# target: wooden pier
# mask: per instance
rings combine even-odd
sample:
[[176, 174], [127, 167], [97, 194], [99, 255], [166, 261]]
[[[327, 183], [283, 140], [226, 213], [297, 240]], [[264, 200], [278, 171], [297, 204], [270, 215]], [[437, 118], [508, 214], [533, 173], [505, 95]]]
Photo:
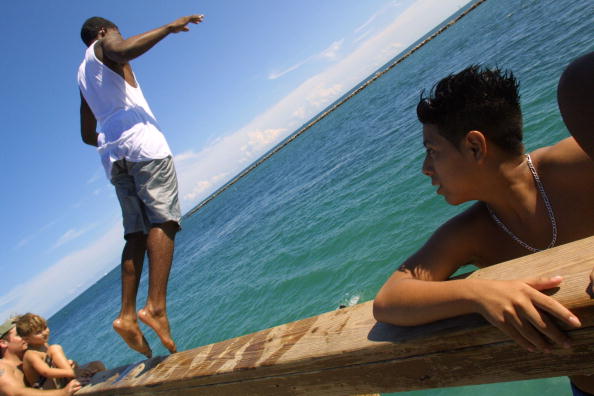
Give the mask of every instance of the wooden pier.
[[515, 279], [528, 277], [562, 275], [564, 280], [560, 287], [548, 293], [575, 313], [582, 322], [582, 327], [568, 332], [573, 342], [572, 350], [557, 348], [551, 354], [526, 352], [478, 315], [470, 315], [414, 327], [399, 327], [377, 323], [372, 316], [372, 301], [264, 330], [259, 332], [163, 357], [158, 357], [97, 374], [77, 395], [308, 395], [344, 395], [411, 390], [511, 381], [568, 375], [594, 373], [594, 300], [590, 292], [590, 273], [594, 265], [594, 236], [582, 240], [476, 271], [469, 277], [485, 279]]

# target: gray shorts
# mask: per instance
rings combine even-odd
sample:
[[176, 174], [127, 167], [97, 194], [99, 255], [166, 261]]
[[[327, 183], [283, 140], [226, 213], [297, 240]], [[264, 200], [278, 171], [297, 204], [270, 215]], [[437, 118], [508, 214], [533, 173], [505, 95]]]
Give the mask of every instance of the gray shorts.
[[172, 158], [168, 156], [167, 158], [140, 162], [132, 162], [122, 159], [112, 163], [111, 182], [115, 187], [117, 196], [122, 210], [124, 233], [125, 237], [130, 234], [140, 232], [147, 234], [154, 225], [172, 221], [180, 224], [181, 214], [178, 198], [178, 190], [176, 174]]

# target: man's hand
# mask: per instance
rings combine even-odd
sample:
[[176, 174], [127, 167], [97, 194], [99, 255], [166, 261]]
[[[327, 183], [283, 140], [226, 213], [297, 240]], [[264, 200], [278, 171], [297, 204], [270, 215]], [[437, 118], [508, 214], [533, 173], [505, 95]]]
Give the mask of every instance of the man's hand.
[[80, 389], [82, 385], [77, 379], [70, 381], [63, 389], [65, 395], [71, 396], [72, 395]]
[[556, 287], [563, 281], [561, 276], [549, 278], [534, 278], [521, 281], [481, 281], [477, 290], [479, 308], [478, 311], [492, 324], [514, 339], [519, 345], [530, 351], [540, 350], [546, 352], [551, 352], [551, 344], [555, 343], [565, 348], [570, 348], [570, 340], [551, 319], [550, 315], [574, 329], [581, 326], [579, 319], [560, 303], [539, 291]]
[[189, 27], [187, 25], [191, 23], [197, 24], [203, 21], [205, 15], [199, 14], [182, 17], [173, 22], [168, 25], [168, 28], [171, 33], [177, 33], [182, 31], [186, 32], [189, 31]]
[[591, 52], [572, 61], [570, 65], [566, 68], [561, 77], [559, 82], [557, 95], [559, 107], [563, 120], [569, 131], [589, 157], [594, 161], [594, 141], [592, 131], [592, 127], [594, 119], [594, 80], [592, 76], [594, 72], [594, 52]]

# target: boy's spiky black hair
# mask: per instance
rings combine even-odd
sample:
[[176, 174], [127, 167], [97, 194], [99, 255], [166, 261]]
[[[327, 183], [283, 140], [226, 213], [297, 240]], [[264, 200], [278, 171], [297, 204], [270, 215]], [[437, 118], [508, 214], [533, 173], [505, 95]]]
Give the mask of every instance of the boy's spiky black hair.
[[513, 154], [523, 154], [522, 133], [522, 118], [518, 92], [519, 84], [511, 71], [503, 71], [497, 68], [489, 69], [476, 65], [472, 65], [456, 74], [452, 74], [439, 81], [432, 89], [428, 97], [421, 94], [421, 99], [417, 106], [417, 117], [424, 124], [435, 124], [442, 135], [457, 147], [460, 141], [469, 131], [474, 130], [480, 131], [492, 142], [504, 150]]

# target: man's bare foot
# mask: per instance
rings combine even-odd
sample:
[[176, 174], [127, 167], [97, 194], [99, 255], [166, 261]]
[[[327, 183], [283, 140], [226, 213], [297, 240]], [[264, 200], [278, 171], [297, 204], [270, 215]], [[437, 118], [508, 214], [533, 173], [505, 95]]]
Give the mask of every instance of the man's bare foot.
[[119, 317], [113, 323], [113, 328], [121, 337], [131, 349], [135, 350], [144, 355], [148, 358], [152, 358], [152, 351], [148, 343], [135, 320], [130, 320]]
[[141, 320], [155, 331], [159, 337], [163, 345], [168, 349], [170, 353], [174, 353], [177, 351], [175, 342], [173, 340], [170, 333], [170, 329], [167, 317], [165, 313], [158, 315], [152, 312], [148, 306], [138, 311], [138, 316], [140, 320]]

